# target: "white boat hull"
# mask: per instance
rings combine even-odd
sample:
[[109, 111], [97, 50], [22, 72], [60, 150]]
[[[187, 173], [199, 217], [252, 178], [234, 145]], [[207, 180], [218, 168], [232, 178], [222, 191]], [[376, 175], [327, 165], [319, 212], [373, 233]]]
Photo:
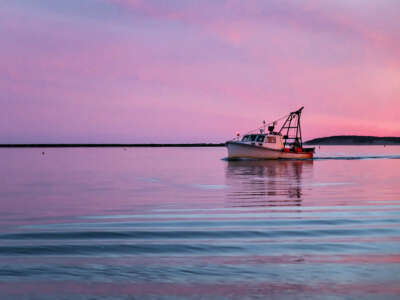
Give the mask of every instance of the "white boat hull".
[[312, 152], [287, 152], [280, 150], [271, 149], [264, 147], [255, 145], [251, 145], [239, 142], [229, 141], [226, 145], [228, 152], [228, 159], [241, 159], [245, 158], [250, 159], [310, 159], [314, 156]]

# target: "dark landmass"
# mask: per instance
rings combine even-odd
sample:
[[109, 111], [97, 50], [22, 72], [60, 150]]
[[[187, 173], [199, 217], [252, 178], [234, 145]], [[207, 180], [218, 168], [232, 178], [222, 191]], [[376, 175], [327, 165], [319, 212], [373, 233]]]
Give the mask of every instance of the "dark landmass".
[[334, 136], [318, 138], [307, 141], [303, 144], [316, 145], [400, 145], [400, 137], [384, 137], [368, 136], [364, 136], [346, 135], [344, 136]]
[[221, 147], [225, 146], [225, 143], [202, 143], [180, 144], [83, 144], [77, 143], [75, 144], [0, 144], [0, 148], [57, 148], [57, 147], [61, 148], [84, 147]]

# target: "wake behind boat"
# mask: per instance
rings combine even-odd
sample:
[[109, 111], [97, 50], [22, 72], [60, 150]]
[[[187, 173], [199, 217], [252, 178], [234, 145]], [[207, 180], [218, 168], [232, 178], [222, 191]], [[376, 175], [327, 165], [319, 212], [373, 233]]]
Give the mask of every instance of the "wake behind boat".
[[286, 120], [278, 132], [274, 132], [277, 121], [268, 124], [268, 133], [265, 129], [266, 125], [265, 120], [263, 127], [256, 129], [260, 132], [245, 134], [240, 140], [240, 134], [238, 134], [236, 139], [226, 142], [226, 146], [228, 151], [228, 159], [241, 159], [245, 158], [256, 159], [313, 159], [314, 148], [304, 148], [303, 146], [300, 121], [301, 114], [304, 107], [301, 107], [298, 111], [292, 112], [287, 116]]

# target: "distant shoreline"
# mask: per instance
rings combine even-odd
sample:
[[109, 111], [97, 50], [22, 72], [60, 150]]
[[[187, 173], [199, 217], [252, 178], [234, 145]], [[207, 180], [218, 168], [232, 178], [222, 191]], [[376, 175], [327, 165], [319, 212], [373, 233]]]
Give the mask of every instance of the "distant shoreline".
[[318, 138], [313, 139], [305, 142], [304, 144], [313, 145], [400, 145], [400, 137], [385, 137], [367, 136], [363, 136], [348, 135], [344, 136], [334, 136]]
[[[34, 143], [26, 144], [28, 143], [21, 144], [16, 143], [12, 144], [0, 144], [0, 148], [70, 148], [89, 147], [94, 148], [99, 147], [224, 147], [226, 143], [137, 143], [133, 144], [127, 143]], [[311, 139], [303, 143], [306, 145], [372, 145], [400, 145], [400, 137], [387, 137], [365, 136], [345, 135], [347, 136], [333, 136]]]
[[98, 143], [94, 144], [76, 143], [72, 143], [61, 144], [59, 143], [55, 144], [51, 144], [48, 143], [44, 144], [0, 144], [0, 148], [68, 148], [91, 147], [149, 147], [221, 147], [225, 146], [225, 143], [192, 143], [184, 144], [180, 143], [168, 144], [161, 143], [139, 144], [124, 144], [114, 143], [100, 144]]

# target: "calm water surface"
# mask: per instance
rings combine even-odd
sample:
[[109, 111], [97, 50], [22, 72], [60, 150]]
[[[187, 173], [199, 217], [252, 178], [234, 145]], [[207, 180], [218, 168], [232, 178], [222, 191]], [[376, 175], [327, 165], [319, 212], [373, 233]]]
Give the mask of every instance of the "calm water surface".
[[324, 146], [317, 150], [315, 161], [225, 161], [225, 148], [148, 148], [0, 149], [1, 174], [0, 189], [0, 299], [344, 299], [400, 299], [400, 147], [334, 147]]

